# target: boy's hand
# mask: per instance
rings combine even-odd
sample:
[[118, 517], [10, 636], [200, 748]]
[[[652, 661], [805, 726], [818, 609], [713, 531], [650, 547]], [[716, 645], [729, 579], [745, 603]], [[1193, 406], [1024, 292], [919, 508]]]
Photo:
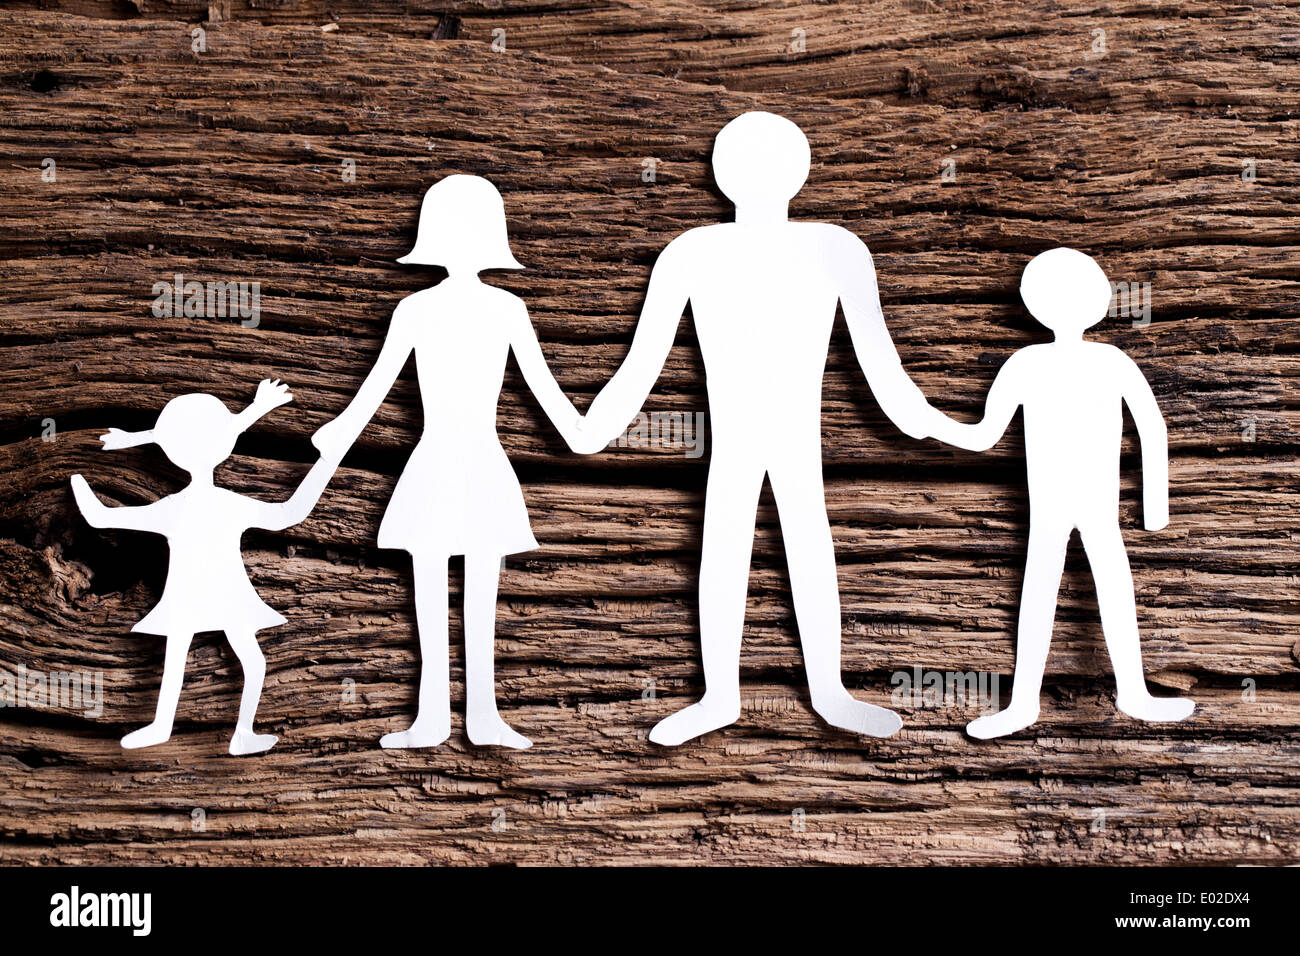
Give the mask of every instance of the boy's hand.
[[579, 454], [594, 454], [604, 449], [607, 443], [601, 440], [598, 435], [591, 434], [591, 425], [584, 416], [579, 415], [571, 427], [571, 433], [566, 437], [572, 451]]
[[258, 408], [267, 411], [292, 401], [293, 397], [287, 385], [277, 380], [266, 379], [260, 382], [255, 396], [254, 403]]
[[1147, 531], [1159, 531], [1168, 526], [1170, 518], [1167, 499], [1163, 502], [1163, 506], [1159, 503], [1144, 503], [1144, 526]]

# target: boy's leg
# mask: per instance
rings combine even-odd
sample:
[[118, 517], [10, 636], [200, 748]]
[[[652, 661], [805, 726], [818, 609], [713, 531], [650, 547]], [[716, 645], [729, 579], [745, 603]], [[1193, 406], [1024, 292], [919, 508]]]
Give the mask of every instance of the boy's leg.
[[236, 729], [229, 746], [229, 752], [234, 755], [257, 753], [270, 749], [279, 739], [274, 735], [253, 733], [253, 721], [262, 691], [265, 673], [265, 658], [256, 640], [255, 632], [228, 632], [226, 637], [239, 660], [244, 674], [244, 681]]
[[1032, 517], [1018, 625], [1014, 683], [1011, 704], [1001, 712], [976, 719], [967, 725], [967, 732], [978, 740], [999, 737], [1025, 728], [1037, 720], [1042, 679], [1049, 650], [1061, 579], [1072, 527], [1066, 523], [1053, 526], [1034, 525]]
[[809, 455], [792, 454], [789, 465], [772, 469], [771, 478], [789, 570], [794, 604], [813, 708], [831, 725], [855, 733], [878, 737], [890, 736], [901, 728], [902, 720], [893, 710], [855, 699], [843, 685], [841, 667], [841, 612], [833, 541], [826, 511], [819, 449], [812, 449]]
[[1192, 701], [1180, 698], [1156, 698], [1149, 693], [1144, 676], [1132, 578], [1126, 550], [1118, 524], [1109, 522], [1089, 526], [1081, 531], [1094, 579], [1105, 641], [1116, 677], [1117, 708], [1136, 719], [1152, 721], [1174, 721], [1186, 718], [1195, 709]]
[[659, 721], [648, 734], [651, 742], [672, 747], [736, 721], [740, 713], [739, 662], [757, 504], [765, 472], [761, 466], [719, 454], [716, 445], [707, 483], [699, 591], [700, 643], [706, 690], [702, 699]]
[[439, 746], [450, 736], [448, 612], [448, 558], [444, 556], [432, 557], [415, 557], [413, 561], [416, 614], [421, 663], [419, 683], [417, 718], [407, 730], [384, 735], [380, 741], [381, 747], [395, 749]]
[[495, 619], [501, 556], [497, 554], [467, 554], [465, 561], [464, 616], [465, 644], [466, 729], [470, 742], [482, 746], [500, 746], [522, 749], [531, 746], [531, 741], [514, 731], [499, 717], [495, 693], [494, 663]]
[[177, 634], [167, 636], [164, 669], [155, 716], [151, 724], [125, 735], [121, 741], [122, 748], [135, 749], [154, 745], [166, 741], [170, 736], [183, 679], [184, 668], [192, 634]]

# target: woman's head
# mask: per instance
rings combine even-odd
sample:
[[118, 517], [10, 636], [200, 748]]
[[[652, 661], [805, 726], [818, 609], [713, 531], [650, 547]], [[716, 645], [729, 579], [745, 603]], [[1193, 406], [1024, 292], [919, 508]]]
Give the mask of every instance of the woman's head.
[[493, 269], [523, 269], [509, 249], [504, 205], [501, 196], [493, 184], [482, 177], [456, 174], [446, 177], [428, 189], [422, 201], [416, 244], [412, 251], [396, 261], [405, 264], [441, 265], [450, 272], [476, 272]]

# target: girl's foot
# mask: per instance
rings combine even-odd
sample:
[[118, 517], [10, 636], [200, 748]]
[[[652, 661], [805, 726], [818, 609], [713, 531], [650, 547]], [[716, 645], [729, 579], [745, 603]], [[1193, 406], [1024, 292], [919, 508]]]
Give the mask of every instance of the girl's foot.
[[380, 746], [386, 749], [413, 749], [439, 746], [447, 740], [450, 735], [450, 717], [439, 721], [422, 719], [418, 715], [416, 720], [406, 731], [390, 733], [381, 737]]
[[990, 739], [1007, 735], [1026, 728], [1038, 720], [1039, 710], [1038, 705], [1019, 706], [1013, 701], [1011, 705], [1000, 712], [981, 717], [969, 723], [965, 729], [971, 737], [978, 739]]
[[467, 735], [472, 743], [477, 746], [499, 746], [522, 750], [531, 747], [532, 742], [515, 731], [500, 718], [496, 717], [490, 721], [476, 722], [467, 722]]
[[1183, 698], [1158, 698], [1148, 694], [1132, 698], [1117, 698], [1117, 708], [1129, 716], [1140, 720], [1156, 722], [1169, 722], [1183, 720], [1191, 715], [1195, 706], [1194, 701]]
[[237, 730], [232, 737], [229, 747], [229, 754], [234, 755], [243, 755], [268, 751], [278, 740], [278, 736], [269, 734], [257, 734]]
[[171, 724], [155, 721], [150, 724], [126, 735], [121, 740], [121, 746], [126, 749], [136, 749], [156, 745], [166, 741], [171, 735]]
[[740, 717], [739, 697], [723, 700], [718, 695], [712, 696], [706, 691], [704, 697], [699, 701], [662, 720], [650, 731], [649, 741], [664, 746], [676, 746], [686, 741], [733, 723]]

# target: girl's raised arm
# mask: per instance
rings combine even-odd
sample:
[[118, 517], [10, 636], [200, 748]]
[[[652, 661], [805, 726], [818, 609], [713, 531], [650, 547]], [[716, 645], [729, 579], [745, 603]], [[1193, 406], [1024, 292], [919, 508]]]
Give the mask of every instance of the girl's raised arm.
[[162, 500], [147, 505], [110, 507], [103, 504], [91, 489], [82, 475], [74, 474], [70, 479], [76, 503], [87, 523], [96, 528], [111, 528], [164, 533], [165, 515], [166, 510]]
[[511, 347], [527, 384], [545, 412], [572, 450], [580, 451], [582, 437], [576, 429], [581, 417], [572, 403], [558, 385], [547, 364], [525, 306], [521, 302], [511, 321]]

